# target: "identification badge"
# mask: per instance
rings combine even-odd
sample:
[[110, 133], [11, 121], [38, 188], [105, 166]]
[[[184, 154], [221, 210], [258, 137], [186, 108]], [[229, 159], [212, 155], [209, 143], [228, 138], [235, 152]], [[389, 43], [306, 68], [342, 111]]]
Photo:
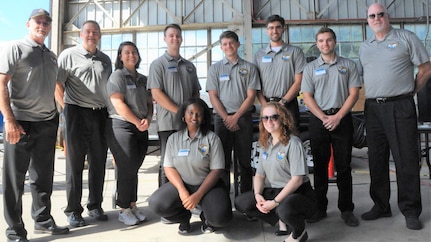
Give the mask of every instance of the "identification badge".
[[316, 71], [315, 69], [315, 74], [316, 76], [321, 75], [322, 75], [326, 74], [326, 70], [324, 69], [317, 69]]
[[178, 72], [177, 67], [175, 66], [169, 66], [168, 68], [168, 72], [173, 72], [171, 73], [175, 72]]
[[229, 81], [230, 79], [229, 75], [227, 74], [221, 74], [219, 78], [219, 81]]
[[128, 86], [127, 84], [127, 89], [136, 89], [136, 85], [134, 84], [129, 84]]
[[262, 63], [271, 63], [272, 61], [272, 57], [270, 56], [263, 56], [262, 59]]
[[184, 156], [182, 157], [187, 156], [188, 156], [190, 151], [190, 149], [180, 149], [178, 152], [178, 156]]

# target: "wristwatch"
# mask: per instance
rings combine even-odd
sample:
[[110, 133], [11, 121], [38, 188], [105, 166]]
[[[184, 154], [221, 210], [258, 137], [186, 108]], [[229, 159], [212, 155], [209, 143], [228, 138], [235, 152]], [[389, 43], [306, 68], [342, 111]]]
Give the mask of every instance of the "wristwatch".
[[274, 198], [273, 200], [277, 207], [278, 206], [279, 206], [280, 203]]
[[284, 103], [284, 105], [288, 103], [288, 101], [286, 99], [282, 98], [281, 101], [283, 105]]

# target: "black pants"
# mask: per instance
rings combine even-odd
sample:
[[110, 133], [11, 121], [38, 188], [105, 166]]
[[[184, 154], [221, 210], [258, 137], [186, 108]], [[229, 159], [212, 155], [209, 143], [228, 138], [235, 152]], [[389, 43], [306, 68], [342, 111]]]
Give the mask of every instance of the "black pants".
[[[170, 182], [164, 184], [150, 196], [148, 203], [150, 208], [157, 214], [175, 223], [180, 223], [188, 221], [191, 216], [191, 212], [183, 207], [182, 203], [177, 190]], [[231, 202], [229, 196], [225, 190], [224, 184], [221, 180], [203, 196], [199, 204], [200, 205], [205, 218], [209, 225], [217, 227], [224, 227], [232, 218], [232, 211]], [[199, 186], [185, 184], [188, 191], [192, 194], [198, 190]]]
[[[315, 204], [313, 190], [309, 181], [301, 185], [294, 193], [290, 194], [280, 202], [279, 206], [272, 210], [267, 214], [261, 213], [256, 207], [256, 202], [254, 192], [250, 191], [239, 195], [235, 200], [235, 206], [238, 211], [250, 217], [256, 217], [274, 226], [279, 219], [288, 225], [295, 231], [301, 231], [305, 229], [305, 219], [311, 217], [315, 210]], [[281, 192], [282, 188], [264, 188], [262, 195], [266, 200], [272, 200]]]
[[331, 152], [330, 147], [332, 143], [333, 153], [334, 151], [334, 165], [337, 172], [336, 182], [339, 191], [338, 196], [338, 207], [341, 212], [354, 210], [354, 205], [352, 201], [352, 186], [351, 163], [351, 158], [353, 134], [353, 126], [351, 114], [349, 112], [345, 117], [341, 119], [339, 126], [335, 130], [331, 131], [328, 130], [323, 126], [322, 121], [313, 115], [310, 116], [309, 128], [311, 139], [310, 138], [312, 152], [314, 161], [314, 188], [316, 193], [317, 205], [317, 209], [324, 212], [326, 211], [328, 203], [327, 195], [328, 187], [328, 168]]
[[116, 204], [122, 208], [129, 208], [131, 202], [137, 202], [138, 180], [138, 172], [144, 160], [148, 147], [148, 131], [140, 132], [135, 125], [129, 122], [117, 119], [113, 119], [109, 118], [106, 127], [107, 141], [116, 163], [117, 181], [117, 197]]
[[159, 173], [158, 177], [159, 187], [168, 182], [168, 178], [167, 178], [163, 167], [165, 154], [167, 141], [170, 135], [176, 132], [176, 130], [170, 130], [168, 131], [159, 131], [158, 134], [160, 142], [160, 151], [161, 159], [159, 167]]
[[413, 98], [405, 98], [384, 103], [377, 103], [371, 100], [367, 100], [365, 104], [365, 121], [367, 133], [367, 137], [369, 160], [369, 166], [371, 179], [370, 194], [374, 204], [374, 209], [381, 212], [388, 212], [391, 210], [389, 201], [390, 197], [389, 157], [391, 150], [396, 168], [396, 172], [398, 193], [398, 205], [400, 210], [404, 216], [420, 216], [422, 209], [420, 183], [419, 149], [416, 110]]
[[295, 126], [298, 132], [299, 132], [300, 124], [300, 118], [299, 107], [298, 102], [296, 96], [294, 99], [284, 105], [288, 111], [290, 111], [293, 117], [295, 124]]
[[88, 166], [89, 171], [88, 176], [88, 181], [89, 195], [86, 207], [90, 210], [97, 208], [101, 208], [101, 204], [103, 200], [103, 187], [105, 175], [105, 170], [107, 154], [107, 145], [105, 135], [105, 129], [107, 117], [107, 109], [95, 110], [88, 108], [84, 108], [74, 105], [66, 104], [64, 110], [66, 126], [65, 138], [66, 142], [66, 188], [68, 204], [64, 212], [67, 215], [73, 212], [79, 214], [83, 213], [83, 207], [81, 206], [83, 177], [82, 177], [84, 166], [85, 157], [87, 156]]
[[58, 125], [58, 115], [51, 120], [36, 122], [18, 121], [27, 134], [22, 135], [18, 143], [14, 144], [4, 141], [3, 177], [2, 182], [4, 206], [4, 216], [8, 227], [6, 234], [8, 238], [21, 237], [26, 237], [27, 233], [24, 227], [24, 223], [22, 219], [22, 196], [24, 192], [24, 187], [26, 172], [29, 171], [29, 180], [32, 199], [32, 205], [31, 209], [32, 217], [36, 223], [43, 225], [52, 225], [54, 221], [51, 215], [51, 197], [53, 186], [55, 147]]
[[251, 113], [246, 113], [238, 121], [239, 130], [233, 132], [227, 129], [223, 122], [222, 118], [217, 113], [214, 117], [214, 122], [215, 132], [220, 138], [222, 143], [225, 156], [225, 172], [222, 178], [229, 192], [230, 186], [230, 173], [232, 161], [232, 151], [234, 156], [233, 161], [238, 164], [239, 172], [239, 186], [241, 194], [252, 189], [252, 176], [253, 174], [251, 166], [251, 151], [253, 135], [253, 126]]

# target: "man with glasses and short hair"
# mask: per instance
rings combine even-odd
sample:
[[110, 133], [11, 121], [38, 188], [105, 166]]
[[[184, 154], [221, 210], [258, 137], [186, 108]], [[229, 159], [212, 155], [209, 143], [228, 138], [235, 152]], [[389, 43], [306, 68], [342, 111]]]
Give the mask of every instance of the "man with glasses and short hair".
[[326, 212], [328, 203], [327, 195], [328, 187], [328, 166], [331, 155], [331, 144], [333, 152], [334, 163], [337, 174], [336, 181], [339, 192], [338, 197], [338, 208], [341, 212], [341, 217], [347, 226], [358, 226], [359, 222], [353, 213], [354, 207], [352, 200], [351, 156], [353, 139], [353, 127], [351, 109], [358, 99], [361, 86], [361, 80], [355, 62], [340, 56], [335, 52], [336, 36], [332, 29], [324, 27], [316, 33], [316, 45], [320, 52], [320, 57], [308, 64], [304, 69], [301, 90], [303, 94], [305, 103], [312, 114], [309, 121], [310, 140], [314, 163], [314, 185], [316, 196], [317, 210], [307, 222], [311, 223], [319, 221], [327, 216]]
[[[368, 24], [374, 35], [361, 44], [359, 51], [359, 58], [360, 70], [363, 75], [365, 90], [365, 122], [367, 130], [367, 140], [371, 181], [370, 188], [370, 195], [374, 203], [372, 209], [361, 216], [363, 220], [374, 220], [384, 217], [392, 217], [390, 202], [391, 184], [389, 174], [389, 158], [391, 152], [395, 163], [398, 193], [398, 206], [406, 221], [406, 228], [414, 230], [420, 230], [422, 225], [419, 219], [422, 209], [420, 182], [419, 150], [416, 107], [413, 97], [426, 83], [431, 75], [431, 67], [427, 51], [423, 44], [415, 34], [407, 30], [397, 29], [391, 27], [387, 10], [381, 3], [371, 4], [368, 10]], [[416, 65], [418, 71], [415, 78], [414, 71]]]
[[299, 109], [297, 99], [301, 85], [302, 72], [306, 62], [303, 51], [299, 47], [290, 45], [283, 41], [283, 36], [285, 25], [285, 19], [278, 15], [272, 15], [267, 18], [266, 23], [266, 32], [270, 39], [270, 43], [265, 47], [259, 50], [254, 57], [254, 63], [257, 67], [259, 71], [261, 80], [261, 90], [256, 95], [263, 106], [266, 102], [273, 101], [278, 102], [286, 107], [292, 113], [296, 127], [299, 131]]
[[49, 35], [52, 20], [49, 13], [43, 9], [35, 9], [31, 13], [26, 25], [29, 30], [28, 36], [23, 40], [13, 42], [2, 48], [0, 63], [0, 109], [5, 121], [4, 130], [4, 153], [2, 182], [4, 205], [4, 215], [7, 225], [6, 234], [8, 241], [28, 241], [27, 234], [22, 217], [22, 199], [27, 170], [29, 174], [29, 185], [33, 199], [31, 209], [32, 217], [35, 221], [34, 228], [35, 233], [65, 234], [69, 232], [69, 228], [57, 226], [51, 214], [51, 197], [53, 186], [56, 135], [58, 127], [59, 118], [54, 99], [54, 94], [57, 72], [57, 56], [44, 45], [45, 38]]

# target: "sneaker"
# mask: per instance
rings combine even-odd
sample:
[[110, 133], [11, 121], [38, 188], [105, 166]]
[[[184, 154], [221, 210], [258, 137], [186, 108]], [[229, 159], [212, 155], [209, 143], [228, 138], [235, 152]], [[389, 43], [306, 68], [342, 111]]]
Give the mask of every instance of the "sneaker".
[[87, 225], [81, 214], [80, 214], [73, 212], [68, 216], [68, 221], [71, 226], [76, 227], [80, 227], [85, 226]]
[[181, 234], [186, 234], [190, 232], [191, 232], [191, 230], [190, 221], [188, 220], [185, 222], [180, 223], [178, 233]]
[[205, 234], [213, 233], [216, 230], [213, 227], [207, 224], [202, 224], [201, 227], [201, 232]]
[[88, 215], [91, 217], [93, 217], [100, 221], [107, 221], [108, 219], [108, 217], [104, 212], [102, 208], [95, 208], [97, 209], [93, 209], [88, 211]]
[[308, 235], [306, 231], [307, 230], [304, 230], [301, 235], [296, 238], [293, 238], [293, 231], [290, 235], [285, 241], [286, 242], [296, 242], [296, 241], [300, 242], [304, 242], [308, 239]]
[[146, 217], [143, 211], [143, 210], [140, 209], [136, 206], [135, 206], [131, 208], [131, 211], [136, 217], [139, 221], [140, 222], [144, 222], [146, 219]]
[[118, 220], [126, 225], [130, 226], [135, 225], [139, 222], [137, 218], [132, 212], [130, 208], [128, 208], [123, 211], [119, 213], [119, 216]]

